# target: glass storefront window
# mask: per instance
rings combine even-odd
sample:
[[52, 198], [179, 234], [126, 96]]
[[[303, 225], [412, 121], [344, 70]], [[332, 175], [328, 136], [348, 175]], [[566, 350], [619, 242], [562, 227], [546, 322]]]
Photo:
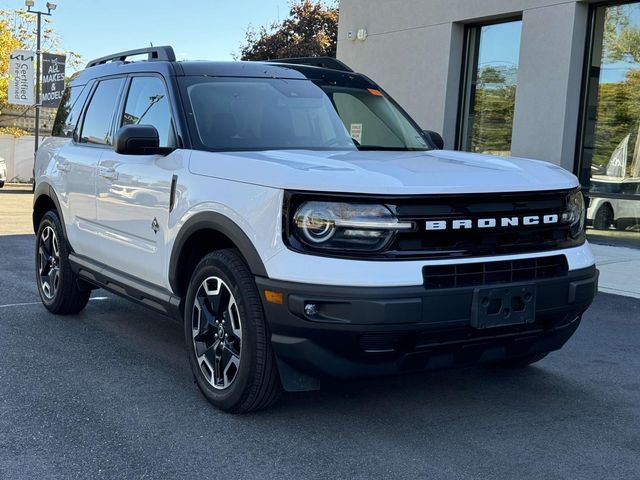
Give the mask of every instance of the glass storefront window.
[[459, 143], [462, 150], [480, 153], [488, 153], [500, 155], [510, 155], [513, 119], [517, 81], [522, 21], [518, 20], [496, 24], [470, 27], [467, 34], [467, 53], [462, 102], [462, 118]]
[[621, 5], [596, 6], [593, 19], [593, 41], [591, 47], [587, 89], [580, 176], [584, 186], [589, 185], [591, 202], [587, 214], [588, 233], [592, 238], [605, 239], [609, 242], [629, 244], [640, 247], [640, 15], [640, 2]]

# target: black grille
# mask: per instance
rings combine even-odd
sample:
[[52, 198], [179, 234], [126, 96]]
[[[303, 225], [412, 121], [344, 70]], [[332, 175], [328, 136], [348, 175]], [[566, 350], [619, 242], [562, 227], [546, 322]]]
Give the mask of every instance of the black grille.
[[564, 255], [546, 257], [493, 262], [485, 262], [450, 265], [428, 266], [423, 267], [424, 286], [428, 289], [436, 289], [462, 287], [481, 286], [506, 283], [524, 282], [542, 279], [555, 278], [566, 275], [568, 270], [567, 260]]
[[[536, 252], [573, 247], [583, 244], [585, 240], [584, 231], [573, 237], [570, 225], [562, 222], [548, 223], [541, 221], [534, 225], [524, 225], [525, 217], [533, 216], [539, 219], [557, 215], [560, 220], [569, 207], [570, 190], [555, 191], [457, 195], [445, 194], [406, 196], [393, 196], [318, 194], [303, 192], [286, 192], [283, 212], [283, 237], [293, 250], [307, 252], [311, 250], [315, 255], [378, 260], [460, 258]], [[411, 223], [412, 229], [399, 231], [381, 251], [331, 251], [310, 248], [300, 244], [293, 233], [292, 214], [302, 202], [312, 200], [325, 201], [384, 204], [403, 223]], [[444, 221], [448, 224], [446, 230], [426, 230], [427, 221]], [[470, 220], [473, 228], [454, 229], [452, 224], [457, 220]], [[479, 224], [487, 219], [495, 220], [496, 227], [480, 228]], [[512, 218], [518, 219], [519, 225], [513, 225]], [[509, 223], [502, 226], [507, 218]]]
[[[541, 221], [536, 225], [523, 225], [522, 219], [527, 216], [537, 216], [541, 219], [546, 215], [558, 215], [560, 219], [563, 212], [567, 211], [569, 191], [522, 193], [482, 195], [448, 195], [399, 199], [391, 203], [400, 221], [409, 221], [414, 223], [415, 229], [398, 233], [389, 249], [395, 256], [430, 258], [455, 257], [531, 252], [574, 246], [583, 242], [584, 238], [572, 238], [569, 224], [561, 223], [546, 224]], [[489, 228], [477, 228], [478, 219], [496, 219], [500, 226], [500, 219], [518, 217], [521, 225]], [[426, 230], [426, 220], [447, 222], [447, 230]], [[453, 230], [451, 226], [454, 220], [471, 220], [474, 228]]]

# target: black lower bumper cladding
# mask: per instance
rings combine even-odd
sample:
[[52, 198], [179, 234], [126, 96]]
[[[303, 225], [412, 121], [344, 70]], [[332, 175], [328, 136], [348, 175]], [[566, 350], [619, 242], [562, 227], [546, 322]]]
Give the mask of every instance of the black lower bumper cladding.
[[[597, 291], [598, 270], [594, 267], [570, 271], [556, 278], [547, 278], [521, 283], [430, 289], [423, 286], [403, 287], [336, 287], [293, 283], [256, 278], [272, 335], [272, 344], [282, 369], [316, 377], [328, 376], [342, 378], [366, 377], [488, 362], [556, 350], [562, 347], [578, 327], [582, 313], [590, 306]], [[265, 301], [265, 290], [282, 292], [282, 304]]]

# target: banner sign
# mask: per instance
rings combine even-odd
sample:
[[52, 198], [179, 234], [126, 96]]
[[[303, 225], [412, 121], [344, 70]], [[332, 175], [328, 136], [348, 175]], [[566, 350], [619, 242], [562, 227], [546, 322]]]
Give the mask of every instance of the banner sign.
[[630, 138], [630, 133], [624, 138], [616, 148], [610, 158], [606, 168], [606, 174], [607, 176], [623, 178], [626, 176], [626, 171], [628, 152], [628, 146]]
[[30, 51], [22, 50], [16, 50], [10, 54], [9, 65], [9, 70], [10, 76], [8, 98], [8, 103], [16, 105], [34, 105], [35, 101], [34, 80], [34, 67], [35, 53]]
[[42, 56], [43, 67], [42, 88], [42, 107], [48, 107], [57, 108], [60, 103], [64, 89], [65, 67], [66, 57], [63, 55], [57, 55], [45, 53]]

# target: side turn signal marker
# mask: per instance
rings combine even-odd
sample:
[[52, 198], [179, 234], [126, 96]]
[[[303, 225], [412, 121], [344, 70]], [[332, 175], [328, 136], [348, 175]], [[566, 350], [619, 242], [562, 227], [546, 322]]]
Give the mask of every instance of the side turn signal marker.
[[379, 96], [384, 96], [382, 92], [380, 90], [376, 89], [369, 88], [367, 89], [372, 95]]
[[283, 298], [283, 293], [269, 290], [265, 290], [265, 298], [267, 302], [281, 305], [282, 303], [283, 305], [284, 296]]

